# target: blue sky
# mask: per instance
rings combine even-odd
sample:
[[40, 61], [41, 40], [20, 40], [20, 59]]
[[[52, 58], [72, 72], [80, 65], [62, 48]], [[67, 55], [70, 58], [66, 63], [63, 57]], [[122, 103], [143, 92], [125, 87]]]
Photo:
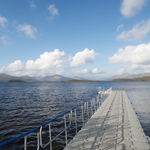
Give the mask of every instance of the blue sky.
[[128, 73], [132, 74], [149, 73], [150, 71], [150, 2], [147, 0], [118, 0], [112, 1], [104, 0], [52, 0], [50, 1], [46, 0], [40, 1], [42, 0], [1, 0], [0, 5], [0, 73], [5, 73], [19, 76], [23, 75], [36, 76], [41, 76], [58, 74], [70, 77], [74, 76], [78, 76], [90, 79], [102, 79], [110, 76]]

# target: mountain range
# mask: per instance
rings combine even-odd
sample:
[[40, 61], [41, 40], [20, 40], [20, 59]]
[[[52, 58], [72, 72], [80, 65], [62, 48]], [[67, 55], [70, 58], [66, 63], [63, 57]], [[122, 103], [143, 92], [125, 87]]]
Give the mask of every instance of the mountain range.
[[18, 80], [22, 80], [28, 82], [37, 82], [39, 81], [35, 79], [26, 75], [27, 76], [20, 76], [20, 77], [8, 75], [9, 74], [2, 74], [4, 73], [0, 74], [0, 82], [7, 82], [9, 80], [13, 80], [11, 79]]
[[71, 78], [63, 76], [57, 74], [52, 76], [44, 76], [46, 77], [39, 76], [31, 77], [27, 75], [26, 76], [22, 76], [16, 77], [18, 76], [13, 76], [6, 74], [2, 73], [1, 75], [0, 73], [0, 82], [6, 82], [10, 80], [21, 80], [27, 82], [58, 82], [65, 81], [73, 79], [77, 79], [80, 80], [85, 78], [74, 77], [76, 78]]
[[[27, 75], [23, 76], [12, 76], [7, 74], [1, 73], [0, 74], [0, 82], [6, 82], [13, 79], [14, 80], [21, 80], [27, 82], [58, 82], [70, 80], [86, 80], [85, 78], [77, 77], [73, 77], [71, 78], [63, 76], [56, 74], [52, 76], [47, 76], [41, 77], [43, 76], [37, 76], [31, 77]], [[106, 81], [110, 81], [116, 79], [129, 79], [136, 78], [149, 77], [150, 75], [150, 73], [146, 73], [144, 74], [133, 75], [131, 74], [125, 74], [113, 76], [107, 79], [104, 80]]]
[[56, 74], [52, 76], [48, 76], [42, 77], [43, 76], [33, 77], [33, 78], [40, 81], [45, 82], [58, 82], [65, 81], [73, 79], [71, 78], [66, 77]]
[[150, 73], [138, 74], [135, 75], [126, 73], [127, 74], [124, 74], [112, 76], [106, 79], [107, 80], [121, 79], [123, 78], [126, 79], [139, 78], [146, 77], [150, 76]]

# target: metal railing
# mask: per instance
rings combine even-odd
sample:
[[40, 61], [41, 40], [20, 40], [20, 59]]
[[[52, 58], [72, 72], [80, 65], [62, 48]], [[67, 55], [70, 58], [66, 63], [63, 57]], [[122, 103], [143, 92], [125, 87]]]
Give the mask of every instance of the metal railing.
[[96, 88], [98, 89], [98, 94], [110, 94], [112, 90], [112, 87], [108, 86], [102, 86], [104, 87], [100, 87]]
[[[45, 148], [48, 146], [50, 146], [50, 150], [52, 150], [52, 142], [57, 138], [63, 133], [65, 133], [66, 146], [68, 145], [68, 141], [67, 130], [72, 124], [73, 122], [75, 125], [75, 131], [76, 135], [78, 131], [77, 112], [77, 109], [79, 109], [81, 113], [82, 123], [82, 127], [85, 123], [85, 116], [86, 114], [87, 122], [92, 115], [93, 115], [103, 102], [104, 101], [103, 96], [110, 93], [112, 89], [111, 87], [105, 87], [105, 91], [103, 87], [102, 90], [103, 88], [103, 92], [98, 92], [99, 94], [95, 97], [92, 99], [86, 101], [74, 107], [70, 110], [63, 113], [43, 124], [38, 128], [36, 129], [31, 130], [27, 132], [9, 140], [5, 142], [1, 143], [0, 142], [0, 147], [2, 147], [19, 139], [24, 138], [24, 150], [27, 150], [27, 137], [34, 133], [35, 134], [36, 132], [37, 142], [37, 150], [38, 150], [41, 148]], [[63, 117], [64, 123], [64, 129], [59, 132], [56, 136], [52, 138], [52, 131], [51, 126], [52, 122], [56, 121], [56, 120], [60, 118]], [[46, 143], [43, 142], [43, 129], [45, 128], [48, 127], [49, 139], [50, 140]]]

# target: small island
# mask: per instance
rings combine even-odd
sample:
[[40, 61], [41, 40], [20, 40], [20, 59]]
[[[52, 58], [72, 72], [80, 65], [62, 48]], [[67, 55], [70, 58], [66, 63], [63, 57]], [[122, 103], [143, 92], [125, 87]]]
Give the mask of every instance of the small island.
[[16, 79], [12, 79], [7, 81], [8, 82], [27, 82], [22, 80]]

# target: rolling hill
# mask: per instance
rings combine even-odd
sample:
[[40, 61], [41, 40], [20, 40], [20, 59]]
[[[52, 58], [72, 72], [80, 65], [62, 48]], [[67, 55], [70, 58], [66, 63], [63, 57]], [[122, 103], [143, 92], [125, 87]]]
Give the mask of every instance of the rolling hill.
[[6, 74], [2, 73], [1, 75], [0, 73], [0, 82], [6, 82], [10, 80], [14, 80], [12, 79], [17, 80], [22, 80], [28, 82], [39, 82], [39, 81], [33, 78], [26, 75], [27, 76], [23, 76], [17, 77], [18, 76], [13, 76]]
[[25, 75], [27, 76], [23, 76], [17, 77], [18, 76], [13, 76], [6, 74], [2, 73], [1, 75], [0, 73], [0, 82], [6, 82], [10, 80], [22, 80], [26, 82], [58, 82], [65, 81], [73, 79], [71, 78], [65, 77], [60, 75], [56, 75], [58, 74], [51, 76], [46, 76], [44, 77], [40, 76], [36, 77], [32, 77]]
[[116, 80], [121, 79], [131, 79], [136, 78], [149, 77], [150, 75], [150, 73], [139, 74], [133, 75], [135, 74], [131, 74], [125, 73], [127, 74], [115, 75], [110, 77], [105, 80], [113, 80], [118, 79]]
[[59, 82], [69, 80], [73, 78], [71, 78], [65, 77], [57, 74], [52, 76], [47, 76], [43, 77], [40, 79], [38, 80], [42, 81], [55, 82]]

